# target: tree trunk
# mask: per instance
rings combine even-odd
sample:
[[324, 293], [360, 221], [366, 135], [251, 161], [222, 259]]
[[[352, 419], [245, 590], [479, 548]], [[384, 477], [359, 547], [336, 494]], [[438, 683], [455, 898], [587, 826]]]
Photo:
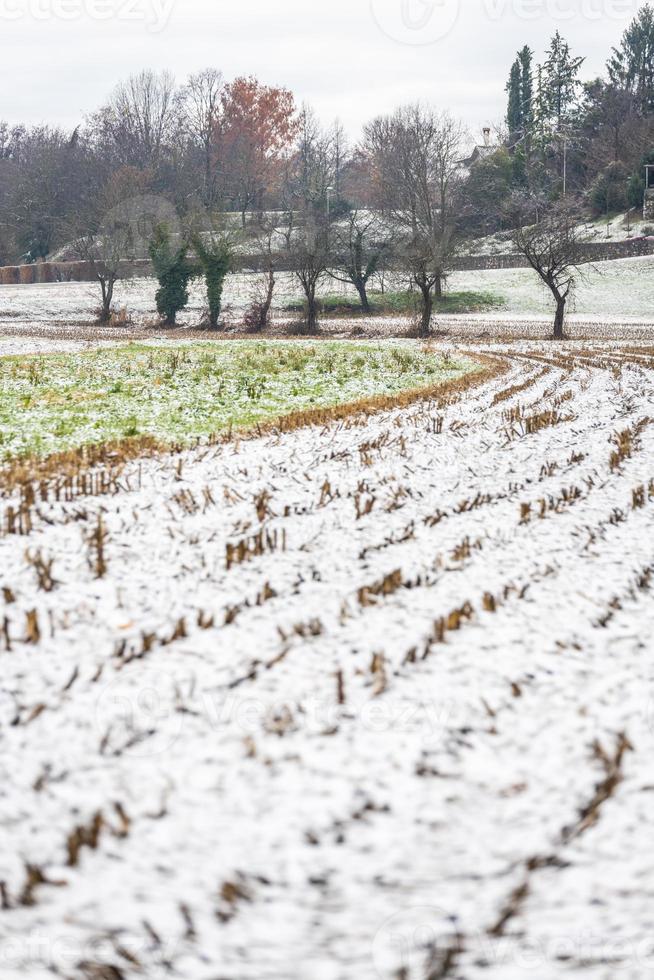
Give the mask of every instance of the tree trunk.
[[435, 286], [435, 296], [437, 300], [441, 300], [443, 296], [443, 278], [440, 274], [436, 279]]
[[362, 312], [368, 314], [371, 312], [365, 282], [361, 280], [355, 282], [355, 287], [359, 296], [361, 304]]
[[557, 298], [557, 302], [554, 326], [554, 333], [553, 335], [555, 339], [564, 339], [564, 324], [566, 301], [566, 297], [560, 296]]
[[430, 287], [426, 286], [421, 286], [422, 302], [422, 306], [419, 333], [420, 336], [425, 337], [429, 336], [430, 332], [433, 307], [433, 295]]
[[316, 298], [315, 297], [315, 289], [307, 295], [307, 318], [306, 329], [308, 334], [312, 334], [317, 333], [318, 318]]
[[109, 280], [102, 278], [100, 281], [102, 296], [102, 305], [99, 319], [101, 323], [108, 323], [111, 318], [111, 309], [113, 298], [114, 283], [109, 278]]
[[212, 210], [213, 204], [213, 196], [211, 192], [212, 178], [211, 169], [212, 171], [211, 148], [209, 144], [205, 148], [205, 162], [204, 185], [204, 202], [206, 207], [210, 210]]
[[268, 325], [268, 321], [274, 295], [275, 281], [274, 271], [271, 265], [268, 271], [268, 275], [266, 292], [261, 309], [261, 329], [264, 329]]

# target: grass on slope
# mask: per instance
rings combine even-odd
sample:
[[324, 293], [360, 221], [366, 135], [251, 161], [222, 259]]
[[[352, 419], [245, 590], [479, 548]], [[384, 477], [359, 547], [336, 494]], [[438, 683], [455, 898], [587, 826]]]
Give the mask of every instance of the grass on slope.
[[[504, 299], [490, 292], [477, 292], [465, 291], [447, 293], [439, 300], [434, 300], [434, 315], [443, 314], [458, 314], [485, 311], [500, 308], [504, 305]], [[406, 291], [394, 292], [369, 292], [369, 301], [372, 314], [413, 314], [420, 305], [419, 295], [415, 292]], [[356, 296], [336, 294], [319, 297], [318, 304], [320, 314], [328, 316], [351, 316], [358, 313], [363, 315], [360, 303]], [[305, 306], [300, 300], [291, 300], [286, 305], [287, 309], [300, 313]]]
[[152, 346], [139, 344], [97, 349], [90, 352], [0, 358], [0, 460], [35, 453], [44, 455], [102, 441], [146, 434], [177, 441], [280, 417], [294, 411], [327, 406], [376, 395], [391, 395], [403, 390], [429, 386], [474, 369], [473, 362], [451, 359], [407, 344], [389, 343], [306, 342], [298, 343], [237, 341], [226, 343], [204, 343]]

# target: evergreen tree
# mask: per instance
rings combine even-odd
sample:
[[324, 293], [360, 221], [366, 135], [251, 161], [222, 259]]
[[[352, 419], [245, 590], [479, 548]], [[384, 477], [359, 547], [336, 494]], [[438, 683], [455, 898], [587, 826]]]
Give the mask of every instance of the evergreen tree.
[[534, 121], [534, 93], [533, 70], [533, 52], [526, 44], [518, 55], [521, 71], [521, 94], [524, 137], [520, 155], [521, 159], [516, 161], [516, 177], [519, 184], [529, 184], [532, 166], [532, 152]]
[[635, 97], [638, 110], [643, 114], [654, 112], [654, 8], [648, 3], [639, 10], [638, 14], [624, 33], [619, 48], [615, 48], [607, 66], [611, 82], [618, 87], [630, 93]]
[[570, 120], [577, 106], [578, 92], [581, 85], [579, 71], [585, 59], [581, 57], [573, 58], [568, 44], [557, 31], [552, 39], [543, 70], [542, 79], [544, 108], [551, 128], [558, 134]]
[[512, 143], [516, 140], [522, 132], [523, 124], [522, 101], [521, 68], [519, 57], [513, 63], [506, 89], [508, 96], [507, 123], [510, 136]]
[[533, 52], [526, 44], [518, 54], [518, 59], [520, 66], [521, 101], [523, 128], [526, 133], [530, 131], [533, 121], [533, 102], [534, 98], [533, 77]]
[[534, 101], [534, 115], [533, 126], [535, 141], [539, 149], [543, 149], [549, 140], [550, 129], [549, 124], [549, 114], [544, 77], [544, 67], [538, 64], [537, 71], [536, 91]]
[[529, 47], [525, 46], [517, 55], [516, 59], [512, 66], [506, 89], [508, 96], [507, 123], [511, 137], [515, 140], [523, 138], [529, 134], [533, 121], [533, 78], [532, 63], [533, 53]]

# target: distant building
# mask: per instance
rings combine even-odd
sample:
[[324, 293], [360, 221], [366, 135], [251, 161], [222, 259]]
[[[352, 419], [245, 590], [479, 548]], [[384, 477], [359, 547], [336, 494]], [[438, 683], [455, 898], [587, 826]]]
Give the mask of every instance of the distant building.
[[491, 143], [491, 128], [487, 126], [483, 128], [483, 143], [475, 146], [470, 156], [462, 162], [463, 167], [469, 168], [480, 160], [491, 155], [499, 149], [499, 145]]
[[467, 176], [471, 173], [471, 168], [479, 161], [491, 155], [500, 148], [499, 144], [495, 144], [491, 142], [491, 127], [483, 127], [483, 143], [475, 146], [470, 156], [460, 161], [459, 166], [463, 176]]

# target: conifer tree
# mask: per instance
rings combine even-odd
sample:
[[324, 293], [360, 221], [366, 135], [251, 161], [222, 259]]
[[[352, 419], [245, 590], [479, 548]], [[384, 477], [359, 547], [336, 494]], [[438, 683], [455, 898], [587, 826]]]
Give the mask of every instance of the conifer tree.
[[544, 107], [551, 127], [558, 134], [570, 120], [577, 103], [578, 92], [581, 85], [579, 71], [585, 59], [581, 57], [572, 57], [568, 44], [557, 31], [552, 39], [543, 68], [542, 78]]
[[506, 87], [508, 95], [507, 123], [511, 141], [514, 142], [518, 139], [522, 131], [523, 125], [522, 100], [521, 69], [520, 61], [518, 56], [513, 64], [511, 70], [509, 80]]
[[648, 3], [639, 10], [638, 14], [624, 33], [619, 48], [615, 48], [607, 66], [610, 80], [615, 86], [632, 94], [635, 98], [638, 111], [644, 115], [654, 112], [654, 8]]
[[520, 67], [521, 102], [523, 127], [526, 134], [530, 131], [533, 121], [533, 101], [534, 97], [533, 76], [533, 53], [529, 47], [525, 45], [518, 54], [518, 59]]

